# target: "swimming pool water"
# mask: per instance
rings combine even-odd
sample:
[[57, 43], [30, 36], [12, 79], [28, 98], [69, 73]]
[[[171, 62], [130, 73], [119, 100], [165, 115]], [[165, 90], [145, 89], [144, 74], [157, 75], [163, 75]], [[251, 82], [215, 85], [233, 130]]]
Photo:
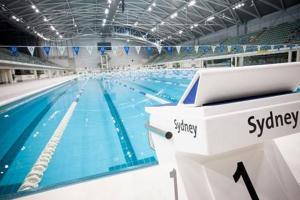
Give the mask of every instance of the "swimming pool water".
[[[147, 106], [156, 105], [160, 103], [146, 97], [145, 94], [150, 94], [169, 102], [177, 102], [185, 90], [195, 71], [191, 70], [183, 70], [179, 72], [175, 70], [162, 70], [150, 72], [124, 72], [107, 74], [81, 80], [74, 80], [42, 93], [0, 108], [0, 198], [12, 197], [51, 188], [106, 175], [110, 175], [120, 172], [158, 164], [155, 153], [150, 146], [145, 125], [148, 120], [148, 116], [143, 109]], [[30, 171], [49, 140], [55, 131], [71, 104], [79, 93], [83, 89], [81, 96], [61, 139], [37, 188], [24, 192], [18, 192], [19, 187], [23, 183], [26, 176]]]

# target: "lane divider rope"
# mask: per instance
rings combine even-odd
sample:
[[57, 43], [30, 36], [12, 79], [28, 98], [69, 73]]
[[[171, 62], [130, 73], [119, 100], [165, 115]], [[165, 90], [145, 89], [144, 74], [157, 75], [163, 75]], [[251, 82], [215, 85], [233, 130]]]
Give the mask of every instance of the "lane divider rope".
[[66, 113], [52, 136], [48, 142], [37, 160], [30, 171], [25, 178], [18, 191], [24, 191], [33, 189], [38, 187], [40, 182], [41, 182], [45, 171], [46, 171], [53, 155], [55, 152], [56, 148], [60, 141], [65, 129], [67, 126], [69, 122], [78, 103], [80, 97], [83, 91], [83, 89], [86, 85], [88, 81], [88, 79], [81, 88], [79, 93], [68, 109]]

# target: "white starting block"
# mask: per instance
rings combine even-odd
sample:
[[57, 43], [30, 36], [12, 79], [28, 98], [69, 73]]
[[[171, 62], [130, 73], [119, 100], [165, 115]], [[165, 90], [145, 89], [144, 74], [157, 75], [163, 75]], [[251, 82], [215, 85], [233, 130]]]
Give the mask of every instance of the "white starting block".
[[294, 93], [300, 82], [300, 63], [283, 63], [285, 64], [265, 65], [236, 68], [223, 68], [199, 70], [194, 77], [181, 99], [177, 105], [166, 105], [155, 107], [147, 107], [146, 110], [150, 115], [149, 125], [150, 133], [159, 133], [166, 137], [175, 149], [178, 171], [184, 184], [186, 194], [189, 200], [199, 199], [212, 200], [219, 199], [223, 200], [260, 199], [281, 200], [286, 199], [293, 200], [300, 199], [300, 188], [273, 140], [275, 138], [300, 132], [300, 93]]

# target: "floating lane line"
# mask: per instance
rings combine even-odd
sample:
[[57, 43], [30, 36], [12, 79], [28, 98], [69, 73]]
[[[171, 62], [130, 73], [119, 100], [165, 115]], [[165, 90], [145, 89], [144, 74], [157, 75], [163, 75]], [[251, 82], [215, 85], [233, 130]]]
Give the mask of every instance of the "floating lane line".
[[133, 91], [135, 91], [144, 96], [147, 97], [147, 98], [162, 104], [166, 104], [170, 103], [170, 102], [155, 96], [144, 92], [132, 87], [127, 87], [127, 85], [125, 84], [120, 83], [122, 82], [117, 81], [121, 87], [122, 86], [128, 88]]
[[47, 144], [46, 145], [42, 152], [30, 171], [25, 178], [18, 191], [24, 191], [33, 189], [38, 187], [40, 182], [41, 182], [45, 171], [46, 171], [53, 155], [55, 152], [56, 148], [60, 141], [65, 129], [67, 126], [69, 122], [78, 103], [80, 97], [86, 84], [87, 84], [88, 80], [87, 80], [80, 90], [79, 94], [78, 95], [77, 94], [75, 99], [70, 106], [67, 111], [54, 133]]

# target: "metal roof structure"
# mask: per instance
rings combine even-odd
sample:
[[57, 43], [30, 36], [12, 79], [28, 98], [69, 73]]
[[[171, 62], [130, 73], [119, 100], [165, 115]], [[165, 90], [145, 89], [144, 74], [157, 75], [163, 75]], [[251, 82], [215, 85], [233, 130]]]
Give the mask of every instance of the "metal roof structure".
[[0, 17], [22, 30], [46, 40], [53, 40], [57, 41], [64, 40], [87, 37], [121, 37], [145, 42], [160, 43], [165, 45], [172, 44], [176, 44], [210, 34], [219, 30], [227, 28], [237, 24], [242, 24], [254, 18], [259, 18], [263, 16], [280, 10], [284, 10], [290, 7], [300, 3], [298, 0], [13, 0], [0, 0]]

